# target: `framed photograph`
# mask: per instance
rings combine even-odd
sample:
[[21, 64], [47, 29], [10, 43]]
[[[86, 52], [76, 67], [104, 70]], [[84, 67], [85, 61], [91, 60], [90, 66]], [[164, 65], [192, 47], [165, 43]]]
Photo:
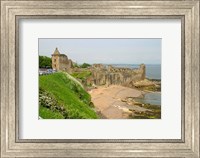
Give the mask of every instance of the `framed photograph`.
[[47, 0], [19, 1], [3, 0], [1, 4], [1, 143], [1, 157], [177, 157], [198, 158], [200, 146], [199, 127], [199, 18], [199, 0], [189, 1], [137, 1], [51, 1]]

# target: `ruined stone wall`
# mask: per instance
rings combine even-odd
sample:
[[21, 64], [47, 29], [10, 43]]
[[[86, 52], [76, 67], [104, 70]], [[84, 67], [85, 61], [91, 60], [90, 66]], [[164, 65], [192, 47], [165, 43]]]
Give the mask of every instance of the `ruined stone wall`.
[[105, 66], [101, 64], [94, 64], [91, 69], [92, 75], [89, 79], [88, 77], [87, 84], [90, 85], [88, 84], [103, 85], [121, 85], [130, 87], [134, 85], [132, 84], [137, 81], [139, 81], [145, 79], [145, 72], [146, 74], [145, 66], [144, 64], [140, 65], [141, 66], [137, 69], [123, 68], [118, 68], [111, 66]]
[[59, 70], [66, 71], [69, 67], [69, 66], [68, 63], [69, 65], [68, 57], [64, 55], [60, 55], [59, 62]]
[[70, 69], [71, 69], [73, 65], [72, 64], [72, 60], [68, 59], [69, 58], [65, 55], [63, 54], [60, 54], [56, 55], [52, 55], [52, 68], [58, 71], [70, 71]]

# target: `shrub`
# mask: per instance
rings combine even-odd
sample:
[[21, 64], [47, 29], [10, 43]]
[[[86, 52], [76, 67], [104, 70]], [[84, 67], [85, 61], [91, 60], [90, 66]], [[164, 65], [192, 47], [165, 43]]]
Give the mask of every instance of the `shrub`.
[[81, 68], [86, 68], [91, 66], [91, 65], [87, 63], [83, 63], [81, 66]]
[[44, 56], [39, 56], [39, 68], [52, 68], [52, 59], [48, 57]]

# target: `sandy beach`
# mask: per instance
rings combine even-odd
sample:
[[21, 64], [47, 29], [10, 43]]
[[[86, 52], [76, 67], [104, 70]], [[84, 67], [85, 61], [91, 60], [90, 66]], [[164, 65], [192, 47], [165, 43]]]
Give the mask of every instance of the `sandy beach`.
[[117, 85], [112, 85], [108, 87], [102, 86], [103, 87], [98, 87], [95, 89], [90, 90], [89, 92], [92, 98], [92, 102], [93, 102], [96, 109], [100, 112], [104, 119], [105, 118], [114, 119], [129, 118], [133, 113], [133, 111], [145, 111], [148, 109], [134, 105], [132, 99], [136, 97], [140, 97], [143, 93], [143, 92], [139, 90], [121, 86]]

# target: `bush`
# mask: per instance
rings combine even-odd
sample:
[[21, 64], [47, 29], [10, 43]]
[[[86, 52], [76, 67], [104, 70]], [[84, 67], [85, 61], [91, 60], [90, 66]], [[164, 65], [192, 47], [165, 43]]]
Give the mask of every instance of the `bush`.
[[39, 68], [52, 68], [52, 59], [48, 57], [44, 56], [39, 56]]
[[81, 66], [81, 68], [86, 68], [91, 66], [91, 65], [87, 63], [83, 63]]
[[80, 67], [77, 63], [73, 63], [73, 67], [79, 68]]

